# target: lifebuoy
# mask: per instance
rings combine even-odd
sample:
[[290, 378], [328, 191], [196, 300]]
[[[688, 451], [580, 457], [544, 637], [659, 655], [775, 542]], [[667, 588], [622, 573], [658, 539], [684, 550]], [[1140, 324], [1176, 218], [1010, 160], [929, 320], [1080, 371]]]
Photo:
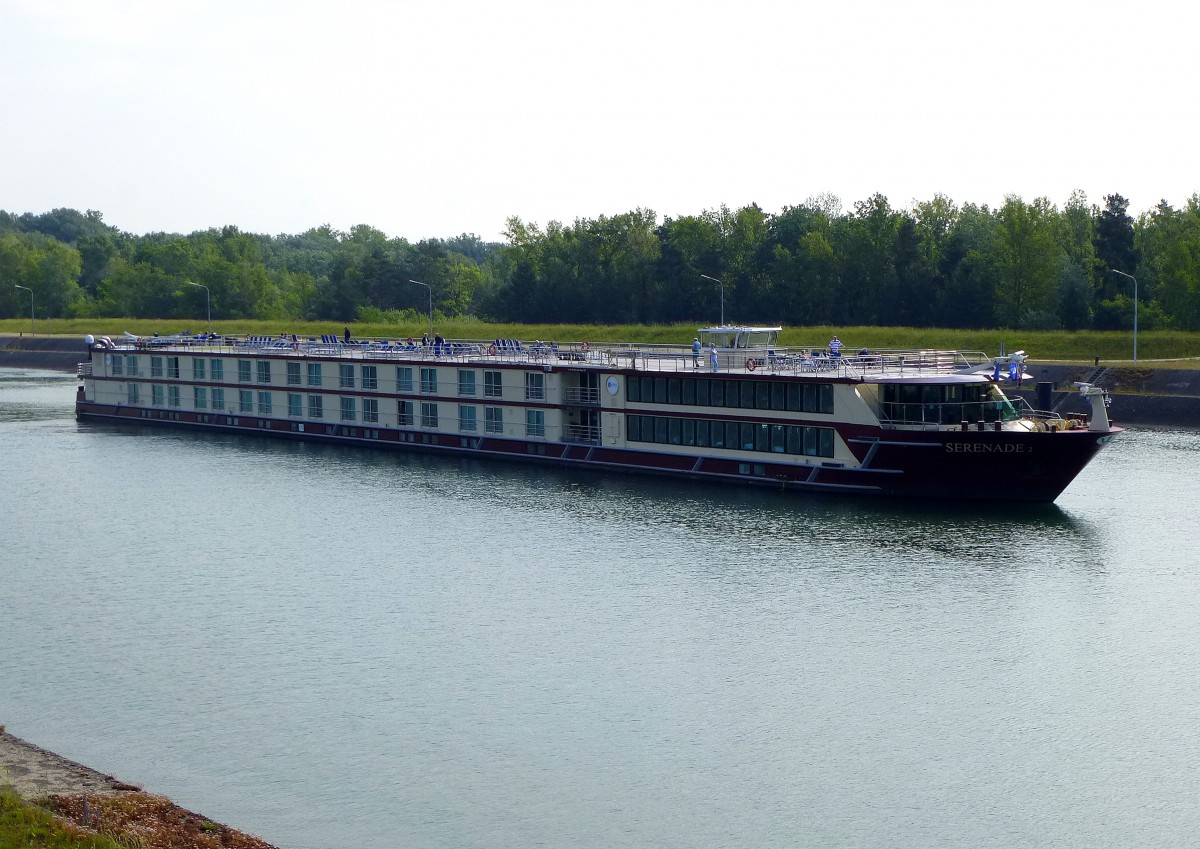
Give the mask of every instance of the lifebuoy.
[[757, 368], [757, 361], [753, 358], [748, 358], [745, 364], [746, 370], [752, 372]]
[[497, 351], [496, 345], [493, 343], [489, 345], [488, 352], [492, 356], [496, 355]]
[[581, 350], [585, 352], [589, 350], [589, 344], [586, 340], [581, 343]]

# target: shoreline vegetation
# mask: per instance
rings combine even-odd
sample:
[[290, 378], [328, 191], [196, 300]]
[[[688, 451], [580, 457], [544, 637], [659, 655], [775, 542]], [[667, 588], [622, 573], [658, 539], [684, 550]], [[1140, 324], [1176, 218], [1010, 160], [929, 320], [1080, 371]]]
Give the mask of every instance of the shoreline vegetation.
[[[1025, 350], [1028, 356], [1039, 362], [1091, 363], [1098, 357], [1107, 364], [1132, 362], [1132, 336], [1128, 331], [975, 329], [815, 325], [783, 328], [779, 340], [782, 347], [824, 347], [836, 333], [850, 349], [865, 347], [874, 350], [952, 349], [998, 355], [1002, 344], [1007, 351]], [[650, 344], [687, 345], [702, 322], [611, 325], [589, 324], [527, 324], [493, 323], [469, 318], [437, 319], [433, 329], [448, 338], [481, 340], [508, 338], [576, 343], [586, 341], [593, 345], [637, 343]], [[354, 338], [419, 339], [430, 330], [427, 319], [389, 323], [267, 320], [213, 320], [212, 332], [223, 335], [266, 335], [295, 334], [306, 337], [334, 334], [341, 336], [347, 326]], [[125, 332], [141, 335], [207, 332], [207, 319], [143, 319], [76, 318], [36, 320], [33, 336], [121, 335]], [[1138, 334], [1138, 360], [1169, 368], [1174, 360], [1182, 367], [1195, 367], [1200, 360], [1200, 332], [1173, 330], [1148, 330]], [[0, 335], [27, 336], [31, 333], [30, 319], [0, 319]]]
[[0, 725], [0, 849], [24, 849], [31, 846], [61, 849], [276, 849], [270, 844], [178, 806], [165, 797], [154, 795], [11, 735]]

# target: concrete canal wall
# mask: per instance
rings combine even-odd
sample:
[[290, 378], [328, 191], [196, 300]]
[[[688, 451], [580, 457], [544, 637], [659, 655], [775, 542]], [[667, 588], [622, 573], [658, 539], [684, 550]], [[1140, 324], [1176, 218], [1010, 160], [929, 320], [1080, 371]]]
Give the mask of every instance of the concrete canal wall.
[[[1005, 393], [1022, 395], [1035, 408], [1042, 407], [1037, 398], [1036, 383], [1043, 382], [1053, 383], [1052, 408], [1059, 412], [1087, 412], [1088, 406], [1073, 387], [1074, 382], [1089, 382], [1110, 390], [1112, 397], [1111, 418], [1118, 424], [1156, 425], [1200, 428], [1200, 369], [1168, 369], [1138, 364], [1137, 369], [1129, 365], [1113, 366], [1039, 364], [1034, 362], [1027, 365], [1026, 372], [1034, 377], [1019, 388], [1005, 384]], [[66, 337], [0, 335], [0, 367], [43, 369], [74, 373], [78, 363], [86, 360], [86, 346], [82, 338]]]

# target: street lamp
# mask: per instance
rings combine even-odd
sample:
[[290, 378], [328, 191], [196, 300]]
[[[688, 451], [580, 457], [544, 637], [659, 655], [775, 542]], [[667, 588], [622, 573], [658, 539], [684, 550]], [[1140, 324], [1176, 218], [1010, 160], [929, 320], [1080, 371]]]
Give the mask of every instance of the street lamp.
[[721, 310], [720, 323], [722, 327], [725, 326], [724, 308], [723, 281], [705, 274], [700, 274], [700, 277], [717, 283], [720, 287], [720, 298]]
[[14, 288], [21, 289], [28, 291], [30, 294], [31, 305], [30, 309], [31, 319], [31, 336], [35, 335], [34, 302], [34, 296], [31, 288], [15, 284], [14, 283]]
[[1137, 359], [1138, 310], [1138, 292], [1137, 281], [1134, 276], [1115, 269], [1108, 269], [1113, 273], [1130, 279], [1133, 283], [1134, 310], [1133, 319], [1133, 361], [1136, 365]]
[[206, 293], [206, 304], [208, 320], [208, 336], [211, 340], [212, 334], [211, 304], [209, 287], [203, 284], [196, 283], [189, 281], [183, 281], [188, 285], [196, 286], [205, 289]]
[[429, 336], [431, 342], [433, 338], [433, 317], [432, 294], [432, 290], [430, 286], [422, 282], [410, 279], [408, 282], [425, 287], [428, 291], [429, 295]]

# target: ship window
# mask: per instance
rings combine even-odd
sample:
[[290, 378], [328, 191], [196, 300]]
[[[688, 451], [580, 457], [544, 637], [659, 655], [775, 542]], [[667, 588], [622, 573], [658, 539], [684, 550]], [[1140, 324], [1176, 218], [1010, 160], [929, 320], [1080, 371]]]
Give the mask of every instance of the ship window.
[[204, 380], [206, 371], [206, 360], [202, 358], [193, 358], [193, 380]]
[[708, 447], [710, 444], [710, 422], [707, 420], [696, 420], [696, 445], [699, 447]]
[[679, 405], [681, 402], [681, 382], [679, 378], [667, 378], [667, 403]]
[[474, 370], [460, 369], [458, 372], [458, 394], [464, 396], [474, 396], [476, 393], [476, 373]]
[[787, 453], [799, 455], [803, 453], [803, 428], [795, 426], [788, 426], [786, 437], [786, 449]]
[[373, 365], [364, 365], [361, 367], [362, 377], [362, 388], [374, 390], [378, 387], [377, 367]]
[[212, 380], [217, 381], [224, 381], [223, 364], [223, 360], [217, 359], [212, 359], [210, 362], [210, 371]]
[[470, 432], [475, 432], [477, 429], [477, 407], [468, 405], [460, 405], [459, 410], [459, 425], [461, 431]]
[[526, 435], [544, 437], [546, 432], [545, 427], [545, 412], [541, 410], [526, 410]]
[[684, 379], [682, 382], [682, 392], [681, 403], [688, 406], [694, 406], [696, 402], [696, 379]]
[[492, 397], [499, 398], [503, 396], [502, 379], [502, 372], [498, 371], [484, 371], [484, 393], [485, 397]]
[[355, 384], [354, 368], [353, 364], [339, 364], [339, 386], [342, 388], [354, 388]]
[[319, 395], [307, 395], [308, 409], [308, 417], [314, 419], [319, 419], [323, 418], [323, 396]]
[[178, 407], [181, 405], [180, 398], [180, 387], [177, 385], [172, 385], [167, 387], [168, 393], [168, 405], [172, 407]]
[[740, 445], [743, 450], [755, 450], [756, 442], [755, 440], [756, 436], [757, 426], [752, 423], [744, 422], [740, 424]]
[[127, 386], [127, 397], [129, 405], [137, 405], [139, 402], [139, 384], [135, 383], [129, 383]]
[[680, 419], [676, 418], [668, 418], [668, 440], [669, 444], [676, 445], [682, 444], [682, 423]]
[[154, 385], [152, 388], [152, 404], [155, 406], [164, 406], [164, 396], [163, 387], [160, 385]]
[[[438, 405], [433, 402], [421, 402], [421, 426], [428, 428], [438, 428]], [[423, 373], [426, 370], [422, 369]]]
[[179, 364], [179, 357], [166, 357], [167, 375], [168, 379], [179, 379], [180, 375]]
[[754, 384], [755, 388], [755, 408], [765, 410], [771, 409], [771, 400], [770, 396], [771, 384], [766, 381], [759, 381]]
[[378, 423], [378, 400], [374, 398], [362, 398], [362, 419], [365, 423]]
[[724, 448], [726, 445], [725, 437], [726, 433], [725, 423], [720, 421], [713, 421], [709, 423], [711, 428], [711, 446], [714, 448]]
[[253, 413], [253, 393], [249, 390], [239, 390], [239, 411], [242, 413]]
[[543, 373], [539, 372], [525, 372], [525, 396], [527, 400], [541, 400], [545, 398], [545, 377]]
[[786, 453], [787, 449], [786, 438], [786, 427], [782, 425], [770, 425], [770, 451], [773, 453]]
[[237, 360], [238, 370], [238, 382], [251, 382], [251, 361], [247, 360]]
[[641, 390], [640, 379], [636, 377], [630, 377], [626, 383], [626, 400], [632, 402], [641, 402]]
[[207, 391], [205, 387], [195, 386], [197, 387], [193, 387], [193, 402], [194, 409], [207, 409]]
[[288, 385], [301, 385], [302, 381], [301, 374], [301, 364], [297, 362], [288, 362], [286, 365], [286, 373], [287, 371], [286, 381]]
[[356, 412], [356, 399], [352, 397], [346, 397], [344, 396], [340, 398], [340, 417], [342, 421], [355, 421], [357, 417]]
[[438, 391], [437, 368], [428, 367], [420, 369], [420, 378], [421, 382], [420, 391], [424, 393], [435, 393]]
[[770, 409], [778, 411], [783, 411], [787, 409], [787, 402], [786, 391], [789, 385], [776, 381], [770, 384], [771, 390], [771, 400]]
[[834, 396], [832, 384], [822, 384], [819, 389], [820, 401], [819, 412], [826, 414], [832, 414], [834, 411]]
[[668, 440], [668, 420], [664, 417], [653, 417], [654, 437], [654, 441], [658, 443], [666, 443]]
[[834, 457], [834, 430], [830, 428], [812, 428], [819, 432], [819, 456]]
[[683, 445], [692, 446], [696, 445], [696, 420], [687, 419], [683, 421]]
[[122, 356], [118, 355], [112, 357], [111, 368], [111, 374], [114, 376], [122, 376], [124, 368], [124, 360]]
[[[641, 436], [641, 417], [634, 415], [628, 415], [626, 423], [627, 435], [627, 439], [631, 441], [642, 441]], [[630, 381], [631, 385], [635, 381]]]
[[259, 360], [257, 363], [257, 382], [262, 383], [271, 383], [271, 362], [266, 360]]
[[725, 399], [725, 406], [731, 408], [737, 408], [741, 405], [739, 398], [741, 385], [739, 381], [729, 380], [724, 381]]
[[696, 400], [695, 402], [697, 406], [710, 406], [710, 380], [706, 379], [699, 379], [695, 381], [696, 387]]
[[261, 391], [257, 393], [258, 397], [258, 411], [260, 415], [271, 415], [273, 406], [272, 401], [272, 393], [268, 391]]
[[151, 377], [162, 377], [163, 373], [163, 357], [151, 357]]
[[413, 402], [409, 401], [398, 401], [398, 407], [397, 422], [398, 426], [412, 426], [414, 418], [414, 409]]
[[804, 454], [812, 456], [817, 455], [819, 450], [819, 436], [817, 428], [809, 427], [804, 427]]
[[397, 367], [396, 372], [396, 385], [397, 391], [406, 392], [411, 392], [413, 388], [413, 375], [411, 367]]
[[302, 417], [303, 413], [303, 396], [298, 393], [288, 393], [288, 415], [292, 417]]
[[223, 388], [213, 388], [211, 391], [211, 408], [215, 410], [225, 410], [224, 393]]
[[485, 430], [489, 433], [503, 433], [503, 408], [499, 407], [485, 407]]
[[307, 363], [307, 386], [321, 386], [323, 377], [322, 372], [322, 363]]

